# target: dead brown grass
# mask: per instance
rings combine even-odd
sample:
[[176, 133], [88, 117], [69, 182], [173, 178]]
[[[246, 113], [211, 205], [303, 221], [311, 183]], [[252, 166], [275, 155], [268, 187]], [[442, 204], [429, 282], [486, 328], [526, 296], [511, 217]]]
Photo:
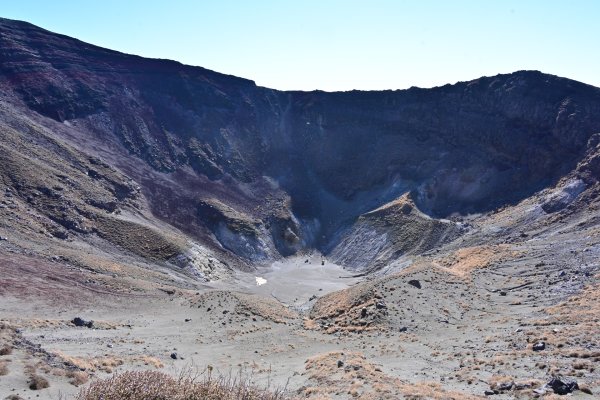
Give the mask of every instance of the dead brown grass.
[[12, 347], [8, 345], [4, 345], [1, 349], [0, 347], [0, 356], [11, 355], [13, 350]]
[[45, 378], [39, 375], [35, 374], [34, 374], [29, 377], [28, 383], [31, 390], [41, 390], [49, 387], [50, 386], [49, 381]]
[[71, 364], [77, 367], [81, 370], [92, 372], [99, 371], [110, 373], [112, 373], [114, 368], [118, 367], [124, 364], [125, 360], [119, 357], [112, 356], [96, 357], [76, 357], [67, 355], [59, 351], [55, 351], [54, 354], [66, 362]]
[[309, 384], [298, 391], [305, 398], [314, 399], [337, 398], [341, 395], [362, 400], [389, 400], [401, 398], [409, 399], [460, 400], [470, 400], [479, 399], [480, 397], [462, 393], [444, 390], [438, 383], [425, 381], [409, 383], [384, 373], [378, 365], [368, 361], [362, 353], [354, 352], [329, 352], [309, 358], [305, 363], [306, 372], [302, 375], [307, 375]]
[[0, 363], [0, 376], [3, 376], [8, 375], [9, 371], [10, 372], [8, 367], [6, 363]]
[[[600, 321], [600, 282], [586, 286], [580, 293], [557, 305], [546, 309], [547, 312], [562, 322], [582, 322], [587, 321], [596, 324]], [[596, 275], [597, 280], [600, 275]]]
[[166, 374], [155, 371], [128, 371], [103, 380], [93, 382], [87, 387], [81, 390], [75, 400], [121, 400], [125, 399], [132, 400], [162, 400], [166, 399], [179, 400], [284, 400], [284, 395], [279, 392], [271, 392], [255, 388], [248, 380], [232, 378], [214, 378], [209, 374], [203, 376], [184, 374], [178, 378], [174, 378]]
[[144, 365], [151, 366], [152, 366], [157, 369], [163, 368], [165, 366], [164, 365], [158, 358], [145, 355], [140, 358], [140, 361], [144, 363]]
[[88, 382], [89, 378], [89, 374], [83, 371], [69, 371], [66, 375], [69, 379], [69, 383], [73, 385], [74, 386], [78, 387]]
[[494, 264], [519, 256], [520, 252], [511, 249], [510, 245], [504, 244], [498, 245], [489, 245], [461, 248], [450, 255], [438, 261], [439, 265], [447, 269], [457, 275], [464, 278], [468, 277], [474, 270], [479, 269], [487, 268]]
[[25, 400], [20, 396], [16, 395], [12, 394], [14, 395], [9, 395], [9, 396], [4, 399], [6, 400]]

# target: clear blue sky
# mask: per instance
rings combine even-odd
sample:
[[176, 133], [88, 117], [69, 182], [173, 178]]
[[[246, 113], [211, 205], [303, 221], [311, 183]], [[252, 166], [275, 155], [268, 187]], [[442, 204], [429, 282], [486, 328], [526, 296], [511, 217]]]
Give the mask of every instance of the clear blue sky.
[[2, 17], [22, 20], [105, 47], [149, 57], [168, 58], [251, 79], [260, 85], [279, 89], [326, 90], [373, 89], [395, 89], [413, 86], [428, 87], [523, 69], [535, 69], [600, 86], [600, 0], [523, 0], [519, 1], [403, 0], [283, 0], [145, 1], [123, 0], [38, 0], [4, 0], [0, 9]]

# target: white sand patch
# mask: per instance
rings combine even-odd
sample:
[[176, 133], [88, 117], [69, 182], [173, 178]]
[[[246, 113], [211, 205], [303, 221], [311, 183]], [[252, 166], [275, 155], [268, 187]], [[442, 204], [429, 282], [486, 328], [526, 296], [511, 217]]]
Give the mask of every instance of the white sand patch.
[[261, 277], [255, 277], [257, 287], [258, 286], [260, 286], [267, 283], [267, 280]]

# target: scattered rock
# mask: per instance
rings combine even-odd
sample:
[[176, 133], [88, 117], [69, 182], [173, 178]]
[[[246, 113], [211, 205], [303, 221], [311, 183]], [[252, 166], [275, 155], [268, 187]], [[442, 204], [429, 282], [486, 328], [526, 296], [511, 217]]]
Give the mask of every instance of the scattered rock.
[[367, 316], [368, 312], [367, 308], [362, 308], [361, 313], [361, 318], [365, 318]]
[[484, 393], [484, 395], [489, 396], [497, 394], [494, 391], [490, 390], [485, 390]]
[[407, 332], [408, 328], [406, 327], [401, 327], [399, 330], [399, 332]]
[[501, 295], [499, 296], [507, 296], [507, 291], [502, 290], [502, 292], [501, 290], [499, 294]]
[[533, 390], [533, 392], [539, 395], [543, 395], [547, 393], [546, 385], [545, 385], [541, 387]]
[[386, 304], [382, 301], [378, 301], [380, 302], [376, 302], [376, 304], [375, 304], [377, 309], [385, 309], [387, 308]]
[[87, 321], [79, 317], [75, 317], [71, 322], [73, 324], [78, 327], [82, 327], [93, 328], [94, 324], [95, 323], [91, 320]]
[[174, 360], [178, 359], [178, 354], [175, 352], [174, 352], [170, 354], [171, 359], [175, 359]]
[[529, 383], [515, 383], [513, 388], [515, 391], [519, 391], [531, 388], [533, 384]]
[[[573, 380], [568, 380], [563, 378], [553, 377], [552, 379], [541, 387], [534, 390], [533, 392], [537, 394], [542, 395], [546, 394], [549, 389], [552, 389], [555, 394], [562, 395], [566, 395], [580, 389], [577, 381]], [[588, 389], [585, 393], [591, 394], [591, 391]]]
[[346, 365], [344, 369], [345, 372], [357, 371], [361, 369], [362, 367], [359, 365]]
[[554, 376], [546, 385], [551, 388], [555, 393], [561, 395], [565, 395], [571, 393], [579, 388], [577, 381], [571, 380], [567, 380], [563, 378], [562, 380]]
[[183, 321], [187, 322], [191, 322], [193, 320], [191, 318], [187, 318]]
[[415, 287], [415, 288], [420, 289], [422, 288], [421, 284], [419, 280], [413, 279], [408, 281], [408, 284]]
[[512, 382], [507, 382], [499, 384], [496, 389], [497, 390], [500, 392], [509, 391], [513, 388], [514, 384], [514, 382], [510, 381]]
[[344, 366], [344, 362], [342, 360], [338, 360], [337, 363], [337, 367], [340, 368]]
[[536, 343], [532, 346], [533, 351], [541, 351], [545, 350], [546, 347], [545, 342], [541, 341]]

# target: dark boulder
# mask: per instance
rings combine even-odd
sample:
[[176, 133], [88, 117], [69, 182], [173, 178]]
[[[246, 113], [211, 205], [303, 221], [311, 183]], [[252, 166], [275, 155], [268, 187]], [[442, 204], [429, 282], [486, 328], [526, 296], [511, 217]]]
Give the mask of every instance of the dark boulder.
[[562, 379], [555, 377], [548, 382], [547, 386], [553, 389], [555, 394], [564, 395], [571, 393], [579, 388], [577, 381], [571, 380]]
[[541, 351], [545, 350], [546, 347], [545, 342], [541, 341], [536, 343], [532, 346], [533, 351]]
[[409, 281], [408, 280], [408, 284], [415, 287], [416, 288], [420, 289], [422, 288], [421, 284], [419, 280], [414, 279]]
[[75, 317], [71, 322], [73, 324], [78, 327], [82, 327], [93, 328], [94, 324], [95, 323], [91, 320], [87, 321], [79, 317]]

